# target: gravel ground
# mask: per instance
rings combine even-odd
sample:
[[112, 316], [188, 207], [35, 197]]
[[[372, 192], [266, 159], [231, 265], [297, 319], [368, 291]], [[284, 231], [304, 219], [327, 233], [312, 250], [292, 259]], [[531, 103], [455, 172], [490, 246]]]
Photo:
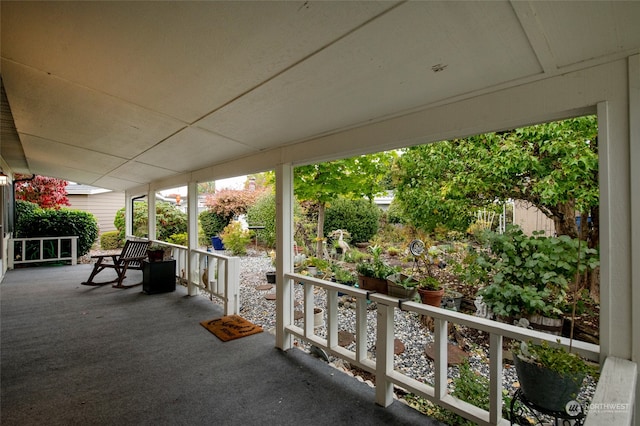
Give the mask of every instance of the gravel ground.
[[[275, 301], [265, 299], [266, 294], [275, 292], [275, 286], [267, 290], [260, 290], [256, 287], [267, 284], [265, 272], [273, 270], [270, 258], [263, 252], [250, 251], [247, 256], [241, 258], [240, 314], [246, 319], [262, 326], [266, 331], [274, 333], [275, 323]], [[433, 335], [420, 321], [416, 314], [395, 309], [395, 337], [405, 345], [404, 352], [395, 356], [395, 369], [417, 380], [433, 384], [434, 377], [432, 361], [425, 355], [425, 346], [433, 341]], [[470, 366], [477, 372], [488, 378], [488, 346], [480, 344], [475, 344], [471, 338], [467, 339]], [[341, 303], [338, 313], [339, 329], [355, 333], [355, 311]], [[376, 306], [370, 306], [368, 313], [368, 326], [367, 347], [375, 355]], [[511, 395], [519, 385], [515, 369], [511, 364], [506, 364], [503, 373], [503, 386]], [[376, 380], [365, 372], [351, 369], [348, 363], [330, 356], [329, 361], [338, 368], [368, 382]], [[585, 406], [592, 397], [596, 385], [590, 379], [578, 399]], [[315, 293], [315, 305], [322, 307], [326, 306], [325, 292], [320, 290]], [[295, 293], [296, 307], [303, 302], [302, 286], [296, 285]], [[457, 367], [448, 367], [449, 387], [458, 373]], [[316, 328], [316, 335], [326, 337], [326, 327]], [[305, 350], [310, 350], [309, 346], [302, 342], [296, 341], [296, 345]], [[352, 343], [346, 349], [354, 350], [356, 344]]]

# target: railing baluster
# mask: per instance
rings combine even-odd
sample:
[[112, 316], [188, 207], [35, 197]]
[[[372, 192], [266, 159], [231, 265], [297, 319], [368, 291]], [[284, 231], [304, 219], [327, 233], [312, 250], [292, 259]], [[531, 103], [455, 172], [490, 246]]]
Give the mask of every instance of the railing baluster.
[[328, 289], [327, 292], [327, 337], [328, 347], [331, 348], [338, 346], [338, 319], [337, 314], [338, 310], [337, 304], [338, 294], [337, 290], [333, 289]]
[[490, 333], [490, 346], [489, 350], [490, 364], [490, 370], [489, 374], [490, 384], [489, 395], [490, 399], [489, 408], [490, 420], [491, 424], [498, 424], [502, 418], [502, 382], [503, 378], [502, 353], [503, 338], [502, 335], [495, 333]]
[[448, 323], [446, 320], [438, 318], [434, 318], [434, 348], [435, 350], [434, 365], [435, 374], [434, 381], [435, 396], [438, 401], [442, 399], [447, 392], [447, 377], [448, 355], [447, 349], [448, 341], [448, 335], [447, 331]]
[[308, 282], [304, 282], [303, 300], [304, 318], [304, 333], [305, 337], [313, 335], [314, 325], [314, 311], [314, 298], [313, 291], [314, 287], [312, 283]]
[[359, 298], [356, 301], [356, 359], [359, 363], [367, 359], [367, 299]]

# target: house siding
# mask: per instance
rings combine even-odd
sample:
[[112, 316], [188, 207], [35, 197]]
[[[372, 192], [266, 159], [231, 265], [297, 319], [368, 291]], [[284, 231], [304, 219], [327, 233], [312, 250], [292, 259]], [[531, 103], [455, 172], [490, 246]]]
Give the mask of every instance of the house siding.
[[71, 204], [70, 208], [85, 211], [93, 214], [97, 218], [100, 233], [110, 231], [116, 230], [114, 223], [115, 216], [117, 211], [125, 206], [125, 196], [123, 192], [106, 192], [97, 194], [82, 194], [76, 195], [69, 194], [68, 199]]

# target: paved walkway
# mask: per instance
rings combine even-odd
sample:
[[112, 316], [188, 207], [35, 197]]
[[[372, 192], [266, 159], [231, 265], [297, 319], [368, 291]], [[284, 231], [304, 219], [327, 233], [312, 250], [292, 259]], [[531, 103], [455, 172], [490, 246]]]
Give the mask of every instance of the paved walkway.
[[[431, 419], [397, 401], [386, 409], [376, 405], [372, 388], [330, 367], [322, 361], [296, 349], [284, 352], [274, 348], [274, 336], [266, 332], [226, 343], [222, 342], [199, 325], [200, 321], [222, 316], [221, 308], [202, 297], [188, 297], [184, 288], [179, 286], [176, 292], [151, 295], [142, 294], [140, 286], [125, 290], [109, 287], [90, 287], [79, 285], [90, 273], [90, 265], [17, 269], [8, 272], [0, 285], [1, 407], [0, 423], [4, 426], [19, 425], [309, 425], [347, 424], [356, 425], [432, 425]], [[130, 271], [127, 283], [141, 281], [140, 271]]]

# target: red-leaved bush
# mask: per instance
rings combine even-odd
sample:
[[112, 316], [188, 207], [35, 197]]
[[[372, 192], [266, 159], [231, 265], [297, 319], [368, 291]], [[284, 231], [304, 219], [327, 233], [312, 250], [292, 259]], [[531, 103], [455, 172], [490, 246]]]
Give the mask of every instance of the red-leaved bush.
[[[22, 200], [37, 204], [42, 208], [60, 209], [62, 206], [71, 206], [67, 196], [66, 186], [68, 182], [65, 180], [54, 178], [39, 176], [36, 175], [33, 179], [17, 182], [16, 187], [15, 199]], [[19, 180], [25, 176], [16, 175]]]
[[225, 218], [232, 218], [242, 214], [246, 214], [248, 207], [252, 206], [256, 200], [265, 191], [255, 190], [256, 191], [245, 190], [223, 189], [216, 192], [215, 194], [207, 196], [205, 204], [211, 212], [215, 213]]

